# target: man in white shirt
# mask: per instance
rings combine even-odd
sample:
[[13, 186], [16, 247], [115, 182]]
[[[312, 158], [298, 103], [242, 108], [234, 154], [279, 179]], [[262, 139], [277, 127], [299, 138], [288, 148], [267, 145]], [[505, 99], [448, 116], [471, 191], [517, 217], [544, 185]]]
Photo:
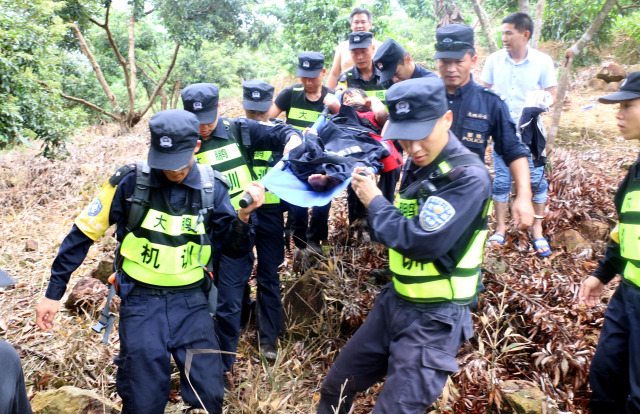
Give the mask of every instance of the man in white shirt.
[[[505, 17], [502, 22], [502, 39], [504, 48], [490, 55], [486, 60], [481, 79], [481, 83], [496, 90], [503, 95], [513, 120], [517, 125], [527, 94], [532, 91], [543, 90], [548, 91], [555, 103], [557, 79], [553, 62], [549, 56], [528, 46], [528, 42], [533, 32], [533, 23], [528, 14], [518, 12]], [[493, 197], [495, 209], [496, 227], [495, 233], [488, 239], [495, 245], [503, 245], [506, 231], [506, 217], [511, 186], [511, 178], [509, 170], [499, 155], [494, 152], [494, 166], [495, 174], [493, 188]], [[530, 155], [529, 161], [535, 218], [531, 231], [535, 250], [540, 257], [548, 256], [551, 252], [549, 245], [542, 233], [542, 222], [544, 215], [548, 184], [544, 178], [544, 166], [534, 167]]]

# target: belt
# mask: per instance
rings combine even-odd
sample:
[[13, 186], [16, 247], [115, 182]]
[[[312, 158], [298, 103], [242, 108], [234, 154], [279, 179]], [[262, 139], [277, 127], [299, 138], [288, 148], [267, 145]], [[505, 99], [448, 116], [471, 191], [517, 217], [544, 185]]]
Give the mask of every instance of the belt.
[[178, 293], [186, 293], [184, 292], [202, 290], [199, 281], [197, 286], [190, 286], [178, 288], [155, 288], [147, 287], [139, 285], [135, 285], [129, 294], [129, 295], [136, 296], [144, 295], [153, 296], [164, 296], [169, 294]]

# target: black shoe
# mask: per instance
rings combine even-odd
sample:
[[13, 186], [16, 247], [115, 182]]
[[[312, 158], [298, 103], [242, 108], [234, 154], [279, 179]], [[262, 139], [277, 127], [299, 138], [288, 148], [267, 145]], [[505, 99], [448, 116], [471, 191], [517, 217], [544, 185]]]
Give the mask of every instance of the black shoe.
[[272, 362], [274, 362], [277, 358], [277, 354], [278, 354], [277, 350], [275, 346], [270, 344], [260, 344], [260, 351], [267, 361]]
[[315, 241], [308, 240], [307, 243], [307, 250], [311, 252], [319, 255], [323, 255], [323, 252], [322, 247], [319, 242]]
[[371, 276], [373, 276], [378, 284], [384, 284], [388, 283], [392, 281], [392, 273], [388, 267], [387, 268], [377, 269], [372, 270], [371, 272]]

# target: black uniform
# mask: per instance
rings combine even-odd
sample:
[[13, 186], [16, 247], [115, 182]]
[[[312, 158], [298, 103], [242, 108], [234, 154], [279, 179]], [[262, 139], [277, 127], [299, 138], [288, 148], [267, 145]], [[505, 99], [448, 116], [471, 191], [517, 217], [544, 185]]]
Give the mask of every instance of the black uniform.
[[0, 414], [31, 414], [32, 410], [27, 396], [22, 368], [19, 357], [14, 348], [7, 342], [0, 340], [0, 363], [3, 368], [3, 374], [0, 378]]
[[474, 82], [472, 77], [469, 82], [456, 90], [454, 94], [447, 93], [449, 108], [453, 113], [453, 123], [451, 127], [452, 132], [457, 136], [466, 147], [484, 159], [489, 137], [493, 137], [495, 151], [503, 157], [507, 165], [518, 158], [527, 157], [529, 150], [519, 139], [516, 135], [515, 125], [511, 119], [507, 105], [499, 94], [492, 89], [485, 87]]
[[[383, 288], [365, 322], [343, 348], [322, 385], [318, 414], [334, 413], [332, 407], [337, 407], [340, 397], [347, 398], [337, 413], [348, 413], [356, 392], [363, 391], [386, 376], [385, 384], [376, 402], [373, 413], [423, 413], [440, 394], [449, 374], [457, 370], [456, 354], [461, 344], [473, 334], [469, 305], [446, 301], [426, 303], [411, 302], [400, 297], [392, 283]], [[450, 175], [451, 181], [440, 188], [418, 206], [419, 213], [433, 196], [449, 204], [454, 212], [446, 222], [434, 230], [426, 230], [421, 223], [420, 213], [408, 220], [399, 209], [380, 196], [373, 199], [368, 208], [369, 217], [372, 234], [379, 242], [419, 263], [435, 262], [443, 274], [450, 273], [479, 229], [486, 228], [486, 220], [481, 218], [492, 189], [488, 173], [481, 165], [459, 166]], [[450, 155], [468, 153], [457, 138], [450, 133], [449, 142], [433, 163], [422, 168], [428, 169]], [[411, 162], [404, 176], [401, 191], [417, 180], [418, 169]]]
[[[589, 406], [594, 414], [625, 413], [640, 413], [640, 357], [637, 352], [640, 348], [640, 310], [637, 306], [640, 302], [640, 287], [623, 277], [610, 301], [605, 314], [605, 318], [595, 354], [590, 366], [589, 381], [592, 392]], [[618, 274], [624, 274], [627, 261], [621, 254], [620, 244], [612, 242], [606, 250], [605, 257], [599, 261], [599, 265], [593, 273], [601, 282], [606, 284]], [[625, 178], [615, 195], [614, 202], [619, 217], [622, 217], [623, 202], [630, 189], [629, 182], [634, 179], [630, 174], [635, 174], [635, 181], [640, 180], [639, 158]], [[637, 211], [638, 207], [626, 206], [625, 211]], [[636, 240], [636, 250], [639, 242]], [[620, 241], [624, 243], [621, 235]], [[638, 214], [633, 212], [626, 214]]]

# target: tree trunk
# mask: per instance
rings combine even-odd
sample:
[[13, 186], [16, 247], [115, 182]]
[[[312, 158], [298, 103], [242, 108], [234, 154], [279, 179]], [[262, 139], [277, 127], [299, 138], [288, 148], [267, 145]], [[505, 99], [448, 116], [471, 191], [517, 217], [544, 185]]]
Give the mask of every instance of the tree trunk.
[[160, 90], [160, 96], [161, 110], [165, 110], [167, 109], [168, 99], [166, 91], [166, 88], [163, 86]]
[[170, 103], [171, 105], [171, 109], [176, 109], [178, 105], [178, 101], [179, 99], [182, 86], [182, 79], [179, 79], [174, 82], [173, 90], [172, 88]]
[[481, 26], [484, 37], [489, 48], [490, 53], [494, 53], [498, 50], [497, 45], [495, 41], [493, 33], [493, 29], [489, 18], [486, 12], [478, 0], [472, 0], [474, 10], [477, 16]]
[[112, 109], [116, 110], [119, 106], [117, 99], [111, 90], [106, 81], [100, 67], [88, 46], [79, 28], [76, 23], [72, 22], [71, 27], [74, 33], [80, 44], [80, 48], [83, 53], [88, 59], [96, 75], [99, 82], [112, 106]]
[[149, 99], [149, 101], [143, 110], [139, 113], [138, 118], [136, 122], [142, 117], [143, 117], [152, 105], [159, 92], [164, 86], [175, 64], [180, 47], [180, 42], [176, 41], [173, 55], [170, 63], [165, 73], [156, 85], [152, 95]]
[[128, 54], [129, 76], [129, 81], [127, 86], [129, 99], [129, 119], [132, 120], [135, 116], [136, 85], [137, 81], [136, 74], [137, 70], [135, 62], [135, 44], [134, 40], [136, 19], [134, 10], [132, 10], [129, 25], [129, 32], [128, 43], [129, 49]]
[[549, 129], [547, 139], [546, 151], [550, 156], [555, 146], [555, 140], [558, 132], [558, 128], [562, 112], [565, 96], [568, 89], [571, 68], [575, 56], [580, 53], [598, 30], [605, 19], [613, 7], [617, 2], [617, 0], [606, 0], [599, 13], [589, 27], [578, 41], [570, 48], [566, 50], [564, 55], [565, 63], [563, 68], [560, 82], [558, 86], [557, 95], [557, 99], [555, 104]]
[[531, 39], [528, 45], [535, 49], [538, 48], [542, 25], [543, 23], [543, 18], [545, 7], [546, 0], [538, 0], [536, 7], [536, 11], [534, 25], [534, 31]]
[[518, 0], [518, 5], [519, 11], [527, 14], [531, 14], [529, 12], [529, 0]]

